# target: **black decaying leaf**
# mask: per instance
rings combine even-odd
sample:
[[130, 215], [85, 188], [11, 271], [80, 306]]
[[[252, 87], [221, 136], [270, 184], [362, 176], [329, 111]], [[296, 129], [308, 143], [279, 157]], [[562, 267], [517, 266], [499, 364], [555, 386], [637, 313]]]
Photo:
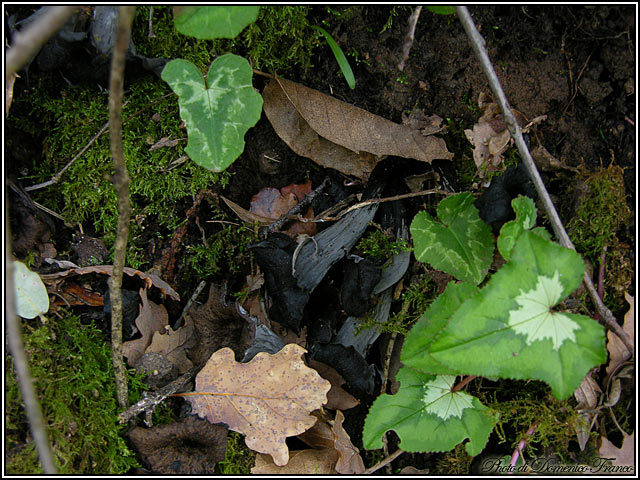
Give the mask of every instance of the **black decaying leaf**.
[[372, 291], [379, 281], [381, 277], [382, 268], [374, 260], [353, 255], [349, 255], [345, 264], [344, 271], [343, 281], [341, 289], [341, 303], [344, 310], [348, 315], [359, 317], [362, 316], [369, 310]]
[[375, 388], [376, 378], [376, 369], [374, 365], [369, 365], [363, 357], [352, 347], [346, 347], [342, 345], [332, 344], [316, 344], [310, 347], [311, 356], [316, 360], [332, 367], [344, 378], [348, 385], [361, 393], [372, 394]]
[[215, 464], [225, 458], [227, 429], [219, 425], [214, 425], [207, 421], [196, 416], [189, 416], [178, 422], [151, 428], [136, 427], [131, 430], [128, 435], [131, 441], [143, 460], [154, 473], [169, 475], [205, 475], [214, 473]]

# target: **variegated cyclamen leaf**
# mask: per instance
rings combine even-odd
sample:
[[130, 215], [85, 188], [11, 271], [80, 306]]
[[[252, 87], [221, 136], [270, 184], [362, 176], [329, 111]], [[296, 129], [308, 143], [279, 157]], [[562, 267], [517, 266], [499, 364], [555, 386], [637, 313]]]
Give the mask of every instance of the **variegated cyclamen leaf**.
[[414, 242], [414, 250], [416, 258], [422, 262], [427, 262], [435, 268], [453, 275], [458, 279], [478, 285], [485, 277], [493, 257], [493, 238], [490, 227], [482, 221], [476, 208], [473, 204], [474, 198], [471, 193], [466, 192], [449, 197], [441, 201], [437, 208], [438, 222], [426, 212], [421, 212], [416, 215], [410, 227]]
[[176, 11], [174, 21], [176, 29], [182, 34], [195, 37], [199, 39], [234, 38], [248, 25], [256, 20], [260, 6], [190, 6], [188, 7], [180, 7]]
[[450, 375], [434, 376], [403, 366], [398, 372], [396, 379], [400, 381], [401, 387], [395, 395], [383, 394], [375, 400], [366, 419], [363, 432], [364, 447], [368, 449], [382, 448], [382, 436], [389, 430], [394, 430], [401, 439], [400, 449], [412, 452], [435, 452], [451, 450], [458, 444], [468, 438], [466, 450], [473, 457], [482, 451], [496, 422], [496, 418], [489, 409], [476, 398], [464, 392], [450, 392], [456, 377]]
[[[535, 204], [531, 198], [524, 196], [519, 196], [511, 201], [511, 203], [517, 218], [504, 224], [500, 231], [500, 235], [497, 241], [498, 250], [505, 260], [509, 260], [513, 248], [521, 233], [526, 230], [531, 230], [535, 223], [537, 215]], [[551, 236], [547, 230], [541, 227], [537, 227], [531, 231], [549, 240]]]
[[589, 317], [575, 314], [558, 312], [552, 309], [579, 286], [584, 272], [584, 264], [576, 252], [565, 248], [542, 237], [531, 231], [525, 231], [520, 236], [512, 252], [511, 260], [500, 269], [480, 292], [462, 305], [453, 315], [446, 328], [432, 344], [429, 352], [432, 358], [459, 373], [494, 377], [542, 380], [549, 384], [558, 399], [565, 399], [572, 394], [590, 369], [606, 361], [606, 356], [603, 327]]
[[167, 82], [178, 96], [181, 118], [185, 121], [188, 135], [188, 144], [185, 151], [196, 163], [215, 172], [220, 172], [233, 163], [244, 150], [244, 136], [248, 129], [254, 126], [260, 118], [262, 106], [262, 97], [252, 88], [252, 69], [246, 59], [232, 54], [225, 54], [215, 59], [210, 67], [206, 81], [196, 66], [189, 62], [181, 59], [173, 60], [166, 65], [162, 73], [162, 79]]
[[447, 325], [451, 317], [460, 306], [468, 299], [479, 292], [477, 287], [468, 283], [458, 283], [450, 282], [446, 289], [429, 307], [412, 328], [406, 337], [401, 353], [401, 361], [403, 365], [432, 374], [456, 374], [453, 370], [433, 359], [430, 354], [430, 346], [440, 333]]

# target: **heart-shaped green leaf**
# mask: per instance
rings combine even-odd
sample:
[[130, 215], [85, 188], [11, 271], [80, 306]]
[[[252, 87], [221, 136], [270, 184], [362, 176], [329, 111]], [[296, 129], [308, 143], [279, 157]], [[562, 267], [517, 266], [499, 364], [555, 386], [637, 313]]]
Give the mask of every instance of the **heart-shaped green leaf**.
[[481, 292], [468, 300], [454, 313], [446, 328], [430, 347], [431, 358], [460, 373], [494, 377], [543, 380], [548, 383], [558, 399], [565, 399], [573, 393], [589, 370], [605, 361], [606, 355], [603, 327], [590, 318], [581, 315], [556, 312], [552, 309], [578, 287], [582, 279], [584, 265], [578, 254], [546, 239], [531, 231], [525, 231], [520, 236], [512, 252], [511, 260], [496, 273]]
[[403, 366], [396, 375], [396, 379], [400, 381], [401, 387], [395, 395], [383, 394], [375, 400], [366, 419], [363, 432], [364, 447], [368, 449], [382, 448], [382, 436], [389, 430], [394, 430], [401, 439], [401, 449], [412, 452], [433, 452], [450, 450], [465, 439], [470, 438], [465, 450], [473, 457], [482, 451], [497, 420], [489, 409], [476, 398], [464, 392], [451, 392], [455, 376], [434, 376]]
[[188, 144], [185, 151], [198, 164], [215, 172], [220, 172], [233, 163], [244, 150], [244, 136], [248, 129], [254, 126], [260, 118], [262, 106], [262, 97], [252, 88], [252, 70], [249, 64], [244, 58], [231, 54], [227, 54], [217, 58], [211, 65], [207, 77], [206, 82], [197, 67], [188, 61], [179, 59], [168, 62], [162, 73], [162, 79], [167, 82], [178, 96], [181, 117], [186, 123], [188, 135]]
[[422, 262], [427, 262], [435, 268], [453, 275], [458, 279], [477, 285], [483, 280], [487, 273], [493, 257], [493, 238], [490, 227], [479, 217], [478, 211], [473, 204], [474, 198], [471, 193], [466, 192], [449, 197], [441, 201], [437, 208], [437, 215], [442, 223], [438, 222], [426, 212], [421, 212], [417, 214], [412, 223], [410, 228], [414, 241], [414, 251], [417, 259]]
[[13, 261], [13, 275], [14, 287], [16, 294], [16, 308], [18, 315], [24, 318], [31, 319], [46, 313], [49, 308], [49, 299], [47, 291], [40, 277], [37, 273], [30, 271], [22, 262]]
[[202, 6], [192, 7], [182, 7], [176, 13], [174, 20], [175, 26], [178, 31], [183, 34], [201, 39], [234, 38], [248, 25], [256, 20], [260, 6]]
[[432, 343], [439, 334], [447, 325], [451, 317], [466, 300], [479, 292], [478, 288], [472, 284], [466, 283], [457, 284], [450, 282], [446, 289], [429, 307], [407, 335], [401, 353], [401, 361], [403, 365], [432, 374], [456, 374], [451, 369], [434, 360], [430, 355], [429, 350]]

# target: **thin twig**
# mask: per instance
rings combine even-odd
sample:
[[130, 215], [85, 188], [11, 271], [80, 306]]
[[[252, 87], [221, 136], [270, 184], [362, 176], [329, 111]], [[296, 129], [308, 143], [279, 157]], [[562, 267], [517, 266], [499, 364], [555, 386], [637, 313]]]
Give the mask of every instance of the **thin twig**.
[[148, 395], [118, 415], [120, 424], [127, 422], [142, 412], [152, 412], [162, 402], [168, 397], [172, 395], [184, 387], [187, 383], [191, 381], [198, 371], [198, 367], [194, 366], [181, 376], [172, 382], [153, 393]]
[[459, 382], [456, 386], [451, 389], [451, 393], [453, 393], [457, 392], [461, 390], [469, 383], [474, 379], [476, 378], [476, 375], [469, 375]]
[[[57, 470], [44, 425], [44, 421], [40, 405], [35, 390], [33, 381], [24, 348], [20, 323], [15, 308], [15, 292], [13, 282], [13, 261], [11, 257], [11, 233], [7, 231], [5, 250], [5, 314], [8, 346], [12, 356], [15, 373], [15, 377], [21, 392], [25, 409], [25, 414], [28, 421], [33, 439], [45, 474], [56, 474]], [[9, 229], [11, 225], [7, 217], [5, 227]], [[8, 206], [6, 213], [8, 218]]]
[[362, 472], [362, 474], [370, 474], [376, 471], [390, 463], [403, 453], [405, 452], [399, 448], [392, 454], [371, 467]]
[[403, 52], [401, 60], [398, 65], [398, 70], [403, 71], [406, 62], [409, 57], [410, 51], [414, 42], [414, 38], [417, 22], [421, 12], [422, 6], [416, 6], [415, 10], [414, 10], [409, 19], [409, 26], [408, 31], [404, 39]]
[[[575, 250], [549, 195], [528, 149], [516, 120], [511, 110], [508, 102], [485, 48], [485, 41], [477, 30], [471, 17], [466, 7], [456, 7], [457, 14], [467, 34], [474, 52], [480, 63], [481, 67], [487, 78], [491, 89], [503, 113], [505, 122], [524, 162], [545, 210], [556, 236], [561, 244], [566, 247]], [[621, 339], [628, 351], [626, 355], [632, 356], [634, 349], [629, 337], [616, 320], [612, 313], [603, 303], [599, 297], [591, 279], [585, 270], [583, 280], [588, 292], [603, 322], [610, 329]]]
[[121, 290], [131, 210], [130, 211], [129, 190], [130, 179], [128, 174], [124, 157], [122, 141], [122, 105], [124, 78], [125, 58], [129, 42], [131, 28], [135, 12], [135, 7], [119, 7], [118, 24], [111, 67], [109, 102], [110, 148], [114, 163], [114, 171], [113, 182], [118, 200], [118, 222], [114, 253], [113, 271], [109, 281], [112, 310], [111, 323], [112, 356], [117, 392], [118, 402], [121, 408], [126, 408], [128, 404], [126, 373], [123, 357], [122, 332], [122, 294]]
[[185, 306], [182, 311], [181, 315], [176, 322], [174, 329], [181, 327], [184, 323], [187, 315], [193, 304], [204, 288], [206, 284], [206, 281], [202, 280], [197, 287]]
[[6, 63], [5, 77], [7, 81], [13, 74], [18, 72], [33, 56], [37, 54], [44, 45], [56, 32], [62, 28], [67, 21], [79, 7], [77, 6], [57, 6], [55, 7], [49, 7], [49, 11], [37, 19], [30, 25], [23, 30], [16, 34], [11, 47], [7, 52], [5, 61]]
[[[607, 250], [607, 246], [605, 245], [601, 254], [600, 259], [600, 263], [598, 271], [598, 282], [597, 289], [599, 298], [603, 300], [604, 298], [604, 290], [605, 270], [606, 254]], [[594, 315], [594, 319], [596, 320], [600, 319], [597, 310]]]

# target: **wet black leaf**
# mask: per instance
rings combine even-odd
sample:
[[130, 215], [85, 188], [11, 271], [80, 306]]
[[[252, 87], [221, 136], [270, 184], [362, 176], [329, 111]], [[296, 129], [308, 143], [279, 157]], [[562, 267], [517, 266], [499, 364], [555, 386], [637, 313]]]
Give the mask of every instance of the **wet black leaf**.
[[344, 378], [348, 385], [360, 393], [368, 394], [372, 394], [375, 388], [376, 380], [376, 366], [368, 364], [366, 360], [352, 347], [346, 347], [342, 345], [332, 344], [313, 344], [309, 350], [312, 358], [316, 360], [332, 367]]
[[348, 315], [358, 317], [362, 316], [369, 310], [372, 291], [379, 281], [381, 277], [382, 269], [380, 265], [372, 259], [360, 257], [356, 255], [349, 255], [345, 263], [343, 281], [341, 291], [341, 301], [343, 309]]

